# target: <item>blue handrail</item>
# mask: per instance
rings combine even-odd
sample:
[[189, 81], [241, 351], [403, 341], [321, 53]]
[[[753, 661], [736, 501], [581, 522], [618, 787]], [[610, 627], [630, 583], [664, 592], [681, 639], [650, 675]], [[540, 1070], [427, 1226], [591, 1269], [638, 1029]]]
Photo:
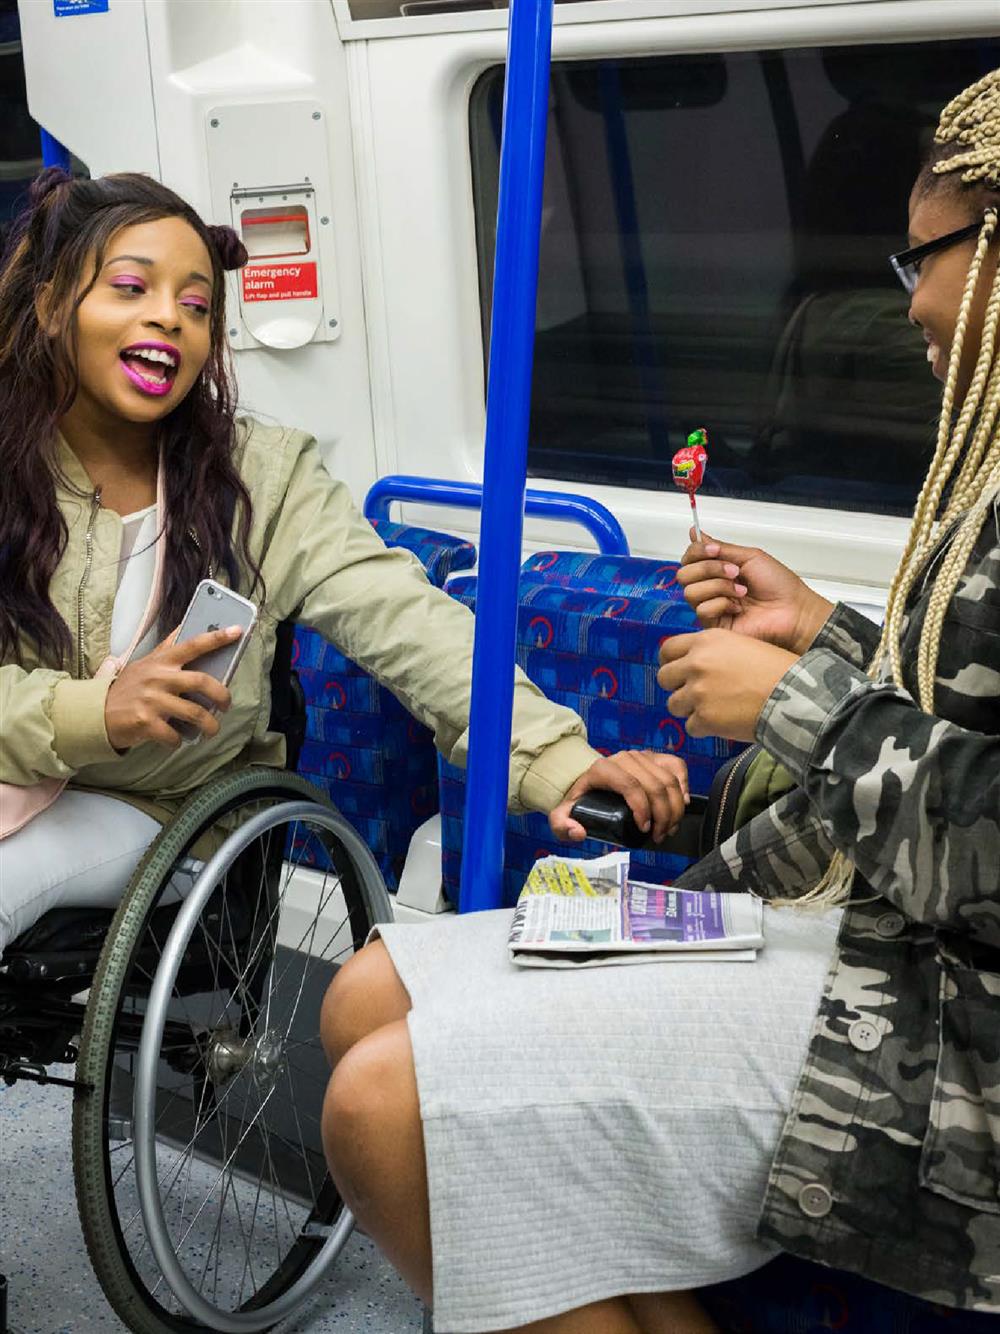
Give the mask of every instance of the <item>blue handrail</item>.
[[60, 141], [43, 128], [40, 128], [43, 167], [60, 167], [66, 171], [70, 170], [71, 157], [70, 152]]
[[502, 900], [502, 870], [508, 791], [518, 579], [522, 538], [542, 194], [547, 123], [553, 0], [510, 0], [488, 381], [479, 581], [473, 662], [468, 775], [459, 908], [463, 912], [499, 907]]
[[[364, 504], [364, 514], [370, 520], [389, 520], [391, 501], [402, 500], [459, 508], [483, 509], [483, 486], [478, 483], [403, 475], [389, 475], [378, 480], [367, 493]], [[525, 493], [524, 514], [530, 516], [579, 523], [590, 532], [602, 554], [629, 556], [630, 550], [627, 537], [619, 522], [605, 506], [587, 496], [530, 488]]]

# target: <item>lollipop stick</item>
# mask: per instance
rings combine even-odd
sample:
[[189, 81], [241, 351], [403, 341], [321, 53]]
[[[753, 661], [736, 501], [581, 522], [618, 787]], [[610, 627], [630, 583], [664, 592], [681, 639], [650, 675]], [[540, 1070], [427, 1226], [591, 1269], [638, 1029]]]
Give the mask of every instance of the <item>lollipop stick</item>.
[[702, 534], [700, 526], [696, 504], [695, 495], [692, 490], [689, 495], [692, 511], [693, 523], [696, 539], [699, 543], [702, 541]]

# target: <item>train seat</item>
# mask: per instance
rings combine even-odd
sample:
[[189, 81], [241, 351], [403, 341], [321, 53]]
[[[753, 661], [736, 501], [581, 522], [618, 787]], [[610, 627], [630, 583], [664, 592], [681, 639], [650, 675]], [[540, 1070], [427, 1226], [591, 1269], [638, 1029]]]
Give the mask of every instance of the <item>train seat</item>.
[[[292, 662], [305, 694], [307, 722], [297, 770], [328, 795], [372, 851], [388, 887], [395, 891], [414, 829], [438, 810], [438, 788], [434, 746], [430, 731], [412, 718], [394, 696], [315, 631], [297, 628]], [[372, 524], [389, 547], [404, 546], [420, 559], [431, 581], [439, 588], [453, 572], [472, 568], [476, 558], [475, 546], [459, 538], [423, 528], [377, 520]]]
[[[717, 769], [743, 746], [714, 738], [691, 738], [667, 709], [663, 693], [656, 683], [657, 654], [664, 637], [697, 629], [697, 622], [676, 581], [677, 564], [634, 557], [581, 555], [577, 553], [542, 552], [525, 561], [520, 578], [516, 652], [519, 665], [550, 698], [574, 708], [584, 718], [591, 744], [606, 753], [628, 748], [670, 749], [684, 756], [689, 766], [692, 791], [707, 796]], [[510, 815], [505, 840], [504, 903], [514, 903], [527, 872], [538, 856], [560, 850], [543, 815]], [[465, 773], [439, 760], [444, 885], [447, 896], [457, 903], [460, 872]], [[639, 851], [632, 854], [633, 875], [658, 883], [671, 882], [689, 862], [674, 854]], [[447, 584], [452, 595], [475, 609], [477, 580], [463, 575]], [[580, 856], [598, 856], [606, 846], [590, 839], [576, 848]]]

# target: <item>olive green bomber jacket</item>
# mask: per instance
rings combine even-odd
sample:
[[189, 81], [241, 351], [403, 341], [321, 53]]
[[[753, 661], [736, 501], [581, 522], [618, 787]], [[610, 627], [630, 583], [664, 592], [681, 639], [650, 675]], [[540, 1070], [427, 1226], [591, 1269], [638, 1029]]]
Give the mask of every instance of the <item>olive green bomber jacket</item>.
[[[253, 501], [250, 549], [261, 568], [267, 592], [258, 624], [230, 687], [233, 702], [216, 737], [172, 751], [150, 741], [119, 755], [108, 742], [103, 716], [109, 680], [92, 678], [108, 651], [122, 532], [121, 517], [92, 500], [93, 484], [73, 452], [61, 441], [56, 496], [70, 535], [49, 590], [73, 637], [73, 656], [65, 671], [40, 663], [29, 644], [22, 645], [22, 664], [0, 664], [0, 781], [25, 786], [46, 778], [67, 779], [79, 786], [113, 792], [160, 815], [217, 771], [256, 762], [281, 764], [284, 741], [266, 729], [270, 712], [269, 674], [278, 623], [290, 617], [319, 631], [386, 685], [416, 717], [433, 728], [436, 746], [453, 764], [465, 764], [474, 620], [469, 611], [429, 583], [417, 558], [402, 549], [387, 549], [353, 505], [346, 487], [326, 472], [315, 440], [304, 432], [241, 418], [237, 424], [236, 462]], [[583, 723], [573, 711], [551, 703], [519, 670], [516, 675], [509, 794], [512, 809], [549, 811], [598, 756], [587, 743]]]

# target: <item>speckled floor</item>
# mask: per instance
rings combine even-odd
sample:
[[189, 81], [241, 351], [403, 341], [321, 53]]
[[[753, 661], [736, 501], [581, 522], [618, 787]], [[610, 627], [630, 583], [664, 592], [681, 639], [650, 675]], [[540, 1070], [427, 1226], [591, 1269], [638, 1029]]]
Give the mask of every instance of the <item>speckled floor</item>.
[[[12, 1088], [0, 1084], [0, 1269], [9, 1279], [9, 1321], [12, 1334], [97, 1334], [126, 1328], [109, 1308], [91, 1270], [82, 1239], [73, 1190], [70, 1141], [71, 1090], [55, 1086], [38, 1086], [23, 1081]], [[421, 1329], [421, 1306], [371, 1243], [355, 1232], [320, 1291], [297, 1317], [280, 1326], [281, 1334], [404, 1334]], [[72, 1070], [53, 1067], [51, 1073], [72, 1074]]]

